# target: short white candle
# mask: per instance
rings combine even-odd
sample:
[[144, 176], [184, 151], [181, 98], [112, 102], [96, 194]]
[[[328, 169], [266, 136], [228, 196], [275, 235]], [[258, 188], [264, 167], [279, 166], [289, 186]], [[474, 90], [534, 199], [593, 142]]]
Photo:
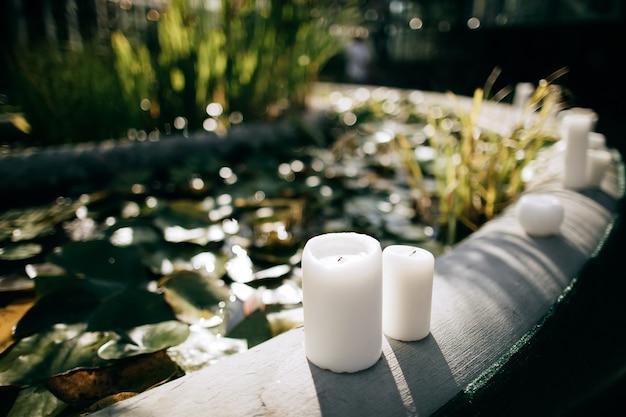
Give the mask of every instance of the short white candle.
[[612, 156], [609, 151], [600, 149], [589, 149], [587, 152], [587, 185], [591, 187], [598, 187], [603, 179], [605, 172], [612, 160]]
[[371, 367], [381, 358], [383, 337], [382, 328], [382, 251], [379, 241], [367, 235], [351, 232], [322, 234], [309, 239], [305, 245], [302, 256], [302, 273], [303, 305], [306, 357], [316, 366], [336, 372], [355, 372]]
[[562, 122], [562, 132], [566, 147], [564, 156], [565, 160], [564, 163], [563, 184], [566, 188], [577, 189], [587, 186], [586, 163], [588, 144], [588, 138], [592, 124], [592, 117], [590, 114], [578, 113], [564, 115]]
[[559, 198], [553, 195], [545, 194], [528, 194], [521, 197], [516, 206], [516, 214], [519, 222], [528, 235], [536, 237], [545, 237], [557, 234], [564, 219], [564, 208]]
[[403, 341], [415, 341], [425, 338], [430, 332], [431, 311], [434, 268], [434, 257], [431, 252], [424, 249], [405, 245], [390, 245], [383, 250], [383, 330], [384, 334], [392, 338]]

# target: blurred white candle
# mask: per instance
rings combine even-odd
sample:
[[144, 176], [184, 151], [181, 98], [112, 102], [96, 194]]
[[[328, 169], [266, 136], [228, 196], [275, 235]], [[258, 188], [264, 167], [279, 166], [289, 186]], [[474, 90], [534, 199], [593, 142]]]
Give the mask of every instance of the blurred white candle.
[[587, 176], [586, 171], [587, 161], [588, 138], [591, 128], [592, 122], [592, 118], [590, 114], [578, 113], [564, 115], [562, 122], [562, 132], [565, 145], [563, 181], [563, 185], [567, 188], [575, 189], [584, 188], [587, 184]]
[[533, 84], [528, 82], [521, 82], [516, 84], [513, 105], [515, 109], [524, 110], [530, 98], [534, 92], [535, 88]]
[[591, 149], [602, 149], [606, 150], [606, 139], [604, 135], [600, 133], [596, 132], [590, 132], [588, 138], [588, 148]]
[[516, 214], [519, 222], [528, 235], [536, 237], [545, 237], [557, 234], [564, 219], [564, 208], [559, 198], [553, 195], [545, 194], [528, 194], [522, 196], [518, 202], [516, 208]]
[[591, 187], [598, 187], [603, 179], [605, 172], [612, 160], [612, 156], [609, 151], [600, 149], [588, 149], [587, 154], [587, 185]]
[[382, 329], [382, 253], [379, 241], [372, 237], [362, 234], [350, 232], [324, 234], [309, 239], [304, 248], [302, 258], [302, 276], [305, 349], [307, 358], [316, 366], [336, 372], [354, 372], [368, 368], [375, 364], [381, 356], [383, 336]]
[[390, 337], [402, 341], [413, 341], [425, 338], [430, 332], [431, 311], [434, 268], [434, 257], [431, 252], [424, 249], [405, 245], [390, 245], [383, 250], [383, 333]]

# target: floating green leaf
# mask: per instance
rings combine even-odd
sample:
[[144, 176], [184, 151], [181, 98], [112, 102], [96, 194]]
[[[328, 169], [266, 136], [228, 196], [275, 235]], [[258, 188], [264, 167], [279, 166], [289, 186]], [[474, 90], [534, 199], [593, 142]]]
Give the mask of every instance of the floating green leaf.
[[42, 245], [35, 243], [23, 243], [25, 244], [12, 245], [8, 245], [4, 247], [0, 248], [0, 260], [21, 260], [31, 258], [39, 254], [42, 250]]
[[58, 398], [43, 386], [32, 386], [24, 389], [20, 391], [10, 411], [6, 416], [9, 417], [20, 417], [24, 416], [33, 417], [52, 417], [58, 415], [68, 408], [68, 404]]
[[69, 325], [58, 325], [21, 339], [0, 355], [0, 385], [31, 385], [36, 384], [53, 375], [81, 366], [94, 366], [101, 365], [106, 362], [98, 358], [96, 352], [99, 347], [110, 339], [110, 334], [98, 332], [85, 332], [85, 323]]
[[159, 323], [140, 326], [128, 330], [121, 336], [118, 335], [102, 346], [98, 351], [98, 355], [104, 359], [110, 360], [133, 356], [146, 353], [151, 353], [178, 345], [186, 340], [189, 335], [189, 325], [176, 320], [170, 320]]
[[177, 317], [184, 322], [192, 324], [199, 322], [201, 320], [208, 320], [214, 315], [220, 301], [226, 301], [229, 297], [229, 293], [228, 289], [222, 282], [194, 272], [184, 271], [169, 276], [164, 279], [161, 285], [167, 301], [172, 307]]
[[248, 342], [248, 349], [263, 342], [270, 339], [272, 336], [271, 328], [265, 313], [260, 310], [255, 310], [252, 314], [247, 317], [234, 328], [225, 335], [228, 337], [238, 339], [246, 339]]
[[13, 333], [15, 338], [20, 338], [49, 328], [57, 324], [64, 324], [85, 323], [97, 306], [99, 301], [95, 294], [88, 288], [74, 287], [69, 286], [59, 291], [50, 292], [38, 299], [35, 303], [25, 314], [16, 325]]
[[123, 282], [128, 285], [140, 283], [147, 279], [147, 273], [141, 262], [141, 251], [135, 247], [122, 248], [113, 245], [109, 242], [104, 240], [93, 240], [95, 241], [73, 242], [65, 244], [60, 250], [49, 255], [48, 261], [56, 264], [74, 273], [90, 277], [103, 278]]
[[170, 305], [166, 303], [163, 295], [143, 290], [127, 290], [107, 300], [96, 309], [89, 318], [88, 327], [89, 331], [127, 330], [138, 326], [176, 319]]

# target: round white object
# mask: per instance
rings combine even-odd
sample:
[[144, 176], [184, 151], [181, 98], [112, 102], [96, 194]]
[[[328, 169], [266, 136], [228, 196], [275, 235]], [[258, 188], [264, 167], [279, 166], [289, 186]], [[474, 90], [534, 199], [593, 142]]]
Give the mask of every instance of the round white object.
[[536, 237], [545, 237], [557, 234], [564, 219], [564, 208], [559, 198], [553, 195], [543, 194], [529, 194], [521, 197], [517, 205], [517, 217], [519, 222], [528, 235]]

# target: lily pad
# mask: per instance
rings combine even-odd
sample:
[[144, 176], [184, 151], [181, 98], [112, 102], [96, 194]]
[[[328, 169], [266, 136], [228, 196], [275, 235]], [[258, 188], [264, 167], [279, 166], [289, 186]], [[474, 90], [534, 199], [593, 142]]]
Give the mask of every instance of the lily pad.
[[19, 260], [23, 260], [31, 258], [41, 253], [42, 249], [42, 245], [35, 243], [26, 243], [22, 244], [8, 245], [7, 246], [0, 248], [0, 260], [6, 260], [10, 261]]
[[171, 320], [159, 323], [139, 326], [124, 332], [123, 337], [118, 335], [100, 347], [98, 354], [102, 359], [110, 360], [154, 352], [178, 345], [186, 340], [190, 333], [188, 325], [176, 320]]
[[50, 254], [47, 260], [60, 266], [71, 272], [86, 276], [109, 279], [129, 283], [139, 283], [147, 279], [147, 272], [141, 261], [141, 253], [139, 249], [133, 246], [124, 248], [118, 247], [105, 240], [96, 240], [81, 242], [69, 242], [58, 251]]
[[84, 323], [95, 309], [99, 303], [99, 301], [95, 294], [88, 288], [75, 287], [73, 288], [66, 287], [59, 291], [50, 292], [39, 298], [35, 303], [24, 315], [17, 324], [13, 333], [14, 338], [21, 338], [49, 328], [56, 324], [65, 324]]
[[99, 332], [85, 332], [85, 323], [69, 325], [58, 325], [21, 339], [0, 355], [0, 385], [34, 385], [53, 375], [83, 366], [95, 366], [105, 364], [104, 360], [98, 358], [95, 353], [99, 347], [110, 339], [110, 334]]
[[96, 308], [90, 317], [88, 323], [88, 330], [93, 331], [126, 330], [146, 324], [151, 324], [176, 319], [172, 309], [168, 303], [164, 299], [163, 295], [143, 290], [127, 290], [107, 300]]
[[47, 388], [59, 398], [69, 404], [79, 405], [84, 404], [91, 404], [116, 393], [127, 392], [142, 392], [152, 387], [182, 376], [183, 372], [169, 357], [165, 350], [116, 361], [107, 367], [74, 369], [63, 374], [50, 377], [46, 382]]
[[263, 311], [257, 309], [242, 321], [234, 328], [226, 334], [226, 337], [237, 339], [246, 339], [248, 343], [248, 348], [252, 348], [252, 347], [270, 339], [273, 336], [269, 322], [266, 315]]
[[68, 408], [68, 404], [58, 398], [43, 386], [35, 386], [26, 388], [19, 392], [13, 405], [10, 409], [10, 413], [6, 414], [7, 417], [22, 416], [37, 417], [41, 416], [52, 417], [58, 415]]
[[219, 303], [228, 300], [229, 296], [229, 291], [222, 281], [211, 279], [198, 273], [185, 271], [170, 275], [161, 282], [161, 287], [165, 295], [166, 300], [171, 306], [179, 320], [192, 324], [209, 319], [214, 315]]

